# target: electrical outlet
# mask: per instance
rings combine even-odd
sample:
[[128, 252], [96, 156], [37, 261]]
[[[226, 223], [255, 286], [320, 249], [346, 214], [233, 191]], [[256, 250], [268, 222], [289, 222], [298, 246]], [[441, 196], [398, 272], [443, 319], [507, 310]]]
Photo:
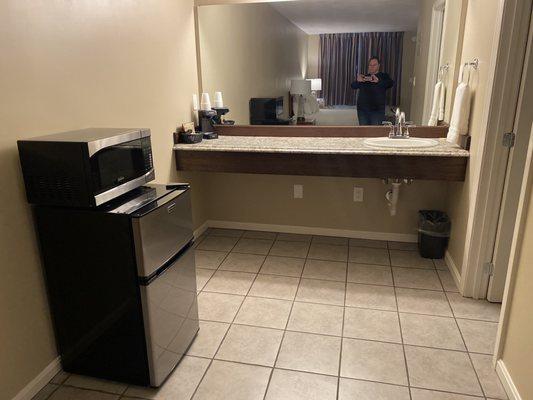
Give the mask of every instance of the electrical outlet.
[[363, 202], [364, 200], [364, 189], [361, 187], [354, 187], [353, 200], [355, 202]]
[[303, 185], [296, 184], [298, 185], [294, 185], [294, 199], [302, 199], [303, 197]]

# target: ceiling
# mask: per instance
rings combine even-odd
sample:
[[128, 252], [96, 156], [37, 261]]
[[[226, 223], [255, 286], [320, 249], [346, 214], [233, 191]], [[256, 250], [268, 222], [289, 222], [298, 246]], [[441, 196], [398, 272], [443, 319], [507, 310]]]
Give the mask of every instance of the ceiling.
[[418, 18], [419, 0], [300, 0], [293, 1], [272, 2], [272, 6], [308, 34], [358, 32], [401, 31], [416, 31]]

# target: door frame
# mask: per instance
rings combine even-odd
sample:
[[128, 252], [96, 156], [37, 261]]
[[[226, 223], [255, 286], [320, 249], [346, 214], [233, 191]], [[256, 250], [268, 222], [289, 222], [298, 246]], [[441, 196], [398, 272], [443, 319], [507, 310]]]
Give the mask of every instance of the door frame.
[[467, 226], [465, 250], [460, 289], [464, 297], [485, 298], [489, 276], [487, 266], [492, 260], [502, 196], [493, 196], [496, 192], [503, 193], [508, 155], [508, 149], [501, 145], [502, 134], [513, 130], [520, 89], [521, 79], [516, 79], [522, 72], [530, 24], [531, 4], [530, 0], [501, 0], [499, 4], [498, 17], [499, 24], [496, 28], [494, 41], [497, 45], [497, 51], [493, 51], [489, 67], [491, 72], [488, 84], [491, 94], [486, 101], [482, 124], [487, 133], [480, 146], [481, 156], [476, 164], [470, 164], [473, 177], [472, 183], [474, 194], [471, 203]]
[[496, 345], [493, 357], [493, 362], [495, 365], [502, 355], [504, 346], [504, 340], [507, 333], [508, 324], [511, 305], [511, 295], [514, 291], [515, 283], [515, 279], [520, 259], [520, 253], [529, 203], [532, 199], [529, 198], [533, 184], [533, 125], [532, 123], [527, 157], [522, 184], [516, 221], [513, 237], [505, 287], [496, 340]]
[[[525, 224], [530, 203], [533, 199], [530, 195], [533, 187], [533, 120], [529, 128], [530, 130], [523, 175], [516, 216], [506, 277], [502, 308], [499, 321], [494, 354], [493, 363], [496, 365], [503, 355], [504, 341], [507, 334], [511, 303], [511, 297], [514, 292], [517, 272], [521, 254], [521, 250], [524, 245], [523, 240]], [[531, 64], [533, 59], [533, 10], [531, 10], [531, 18], [528, 47], [527, 51], [525, 68], [527, 73], [531, 74], [533, 70], [533, 64]], [[531, 98], [524, 94], [520, 100], [519, 105], [520, 109], [525, 109], [525, 102], [531, 102]], [[525, 79], [533, 79], [530, 75]]]
[[533, 11], [531, 16], [528, 40], [521, 79], [521, 84], [514, 125], [515, 145], [510, 148], [500, 210], [493, 254], [493, 273], [489, 278], [487, 296], [488, 301], [501, 302], [503, 298], [509, 263], [519, 207], [524, 175], [528, 173], [529, 144], [531, 139], [531, 114], [528, 109], [533, 103], [533, 94], [530, 89], [533, 82]]
[[446, 0], [435, 0], [435, 1], [432, 7], [432, 11], [428, 55], [428, 62], [426, 71], [425, 94], [422, 121], [422, 125], [429, 119], [433, 102], [434, 88], [438, 78], [440, 58], [442, 50], [442, 42], [445, 14]]

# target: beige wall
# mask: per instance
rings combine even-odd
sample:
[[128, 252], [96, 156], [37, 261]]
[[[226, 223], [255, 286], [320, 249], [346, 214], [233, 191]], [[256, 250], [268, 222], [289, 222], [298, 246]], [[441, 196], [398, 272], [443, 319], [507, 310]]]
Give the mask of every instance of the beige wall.
[[[439, 65], [450, 64], [450, 69], [447, 76], [446, 85], [447, 93], [446, 98], [445, 121], [449, 121], [451, 114], [453, 95], [456, 85], [459, 69], [461, 55], [462, 39], [464, 28], [464, 22], [468, 0], [446, 0]], [[424, 104], [427, 100], [426, 85], [430, 40], [431, 29], [432, 11], [435, 0], [425, 0], [420, 2], [418, 32], [418, 40], [414, 71], [416, 82], [413, 92], [411, 106], [411, 116], [412, 120], [418, 123], [427, 123], [427, 121], [422, 121], [424, 109]]]
[[401, 80], [402, 84], [401, 89], [400, 107], [406, 114], [408, 120], [412, 120], [411, 111], [412, 96], [413, 90], [412, 79], [415, 73], [414, 69], [416, 56], [416, 42], [411, 39], [416, 36], [416, 32], [407, 32], [404, 32], [403, 43], [402, 68], [402, 75]]
[[[55, 348], [30, 210], [25, 200], [15, 140], [46, 133], [89, 126], [147, 127], [152, 129], [156, 174], [159, 181], [177, 180], [172, 161], [172, 132], [177, 124], [190, 119], [190, 97], [197, 89], [192, 0], [163, 0], [94, 2], [90, 0], [37, 2], [30, 0], [8, 0], [0, 3], [0, 84], [3, 100], [0, 109], [0, 170], [3, 186], [0, 196], [0, 255], [1, 263], [0, 298], [0, 372], [0, 399], [10, 399], [43, 370], [57, 356]], [[193, 194], [196, 226], [205, 220], [199, 196]], [[185, 176], [197, 189], [203, 181], [192, 176]]]
[[[440, 182], [418, 181], [401, 187], [398, 214], [394, 217], [390, 217], [384, 194], [390, 188], [377, 179], [359, 179], [324, 177], [234, 174], [211, 174], [208, 178], [207, 198], [212, 199], [209, 203], [209, 219], [251, 223], [289, 225], [360, 231], [408, 234], [416, 234], [417, 210], [426, 208], [441, 209], [445, 206], [446, 186]], [[353, 203], [353, 186], [364, 187], [364, 203]], [[304, 199], [293, 199], [293, 184], [304, 184]]]
[[320, 48], [320, 35], [308, 35], [308, 47], [307, 70], [307, 78], [319, 78], [319, 70]]
[[428, 0], [419, 1], [419, 16], [417, 36], [416, 53], [414, 67], [415, 84], [412, 90], [412, 98], [410, 110], [410, 118], [417, 124], [421, 124], [423, 116], [426, 86], [427, 64], [429, 49], [432, 9], [434, 1]]
[[307, 66], [307, 35], [268, 4], [243, 4], [241, 5], [223, 5], [199, 7], [198, 11], [202, 91], [212, 94], [216, 91], [223, 91], [225, 105], [231, 109], [227, 119], [233, 119], [239, 124], [249, 124], [249, 100], [253, 97], [272, 97], [285, 96], [285, 105], [288, 106], [288, 94], [291, 78], [305, 78]]
[[461, 64], [477, 57], [480, 61], [479, 70], [472, 73], [471, 86], [473, 96], [469, 128], [471, 138], [470, 159], [465, 183], [453, 183], [449, 184], [448, 209], [452, 222], [452, 229], [449, 247], [449, 252], [457, 268], [461, 271], [465, 256], [465, 243], [471, 202], [477, 183], [474, 179], [477, 173], [471, 166], [478, 164], [481, 156], [481, 147], [486, 134], [483, 127], [484, 109], [487, 95], [491, 94], [488, 85], [490, 69], [490, 62], [493, 52], [497, 50], [494, 41], [494, 28], [497, 24], [497, 12], [500, 0], [469, 0], [466, 18], [461, 59]]
[[531, 244], [533, 240], [533, 184], [529, 194], [529, 204], [527, 210], [527, 214], [524, 225], [524, 232], [519, 249], [519, 254], [517, 270], [514, 281], [514, 288], [510, 298], [511, 305], [508, 317], [506, 336], [503, 340], [503, 351], [502, 358], [523, 400], [533, 398], [533, 361], [533, 320], [531, 310], [531, 304], [533, 300], [533, 248]]

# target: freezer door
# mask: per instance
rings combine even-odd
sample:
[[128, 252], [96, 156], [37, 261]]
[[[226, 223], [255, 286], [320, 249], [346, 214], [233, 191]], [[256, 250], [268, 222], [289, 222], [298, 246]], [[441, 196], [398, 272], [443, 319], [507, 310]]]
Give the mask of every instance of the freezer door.
[[190, 190], [176, 191], [162, 198], [156, 208], [138, 218], [133, 218], [132, 221], [138, 272], [139, 276], [143, 278], [149, 277], [187, 244], [193, 238], [192, 223], [192, 216], [190, 196]]
[[191, 245], [182, 255], [170, 263], [170, 266], [160, 273], [146, 285], [141, 284], [141, 293], [150, 376], [150, 385], [156, 387], [160, 386], [177, 364], [193, 340], [199, 328], [196, 287], [196, 280], [194, 251]]

